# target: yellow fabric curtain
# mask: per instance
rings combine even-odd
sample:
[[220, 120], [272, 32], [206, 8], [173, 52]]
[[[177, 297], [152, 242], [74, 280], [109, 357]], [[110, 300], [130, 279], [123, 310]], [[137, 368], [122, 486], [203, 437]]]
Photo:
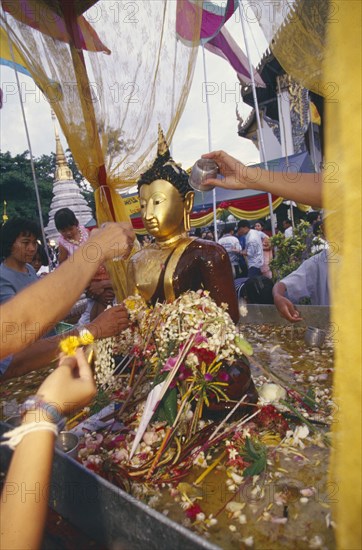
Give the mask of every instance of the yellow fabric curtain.
[[361, 417], [361, 238], [361, 102], [361, 24], [362, 16], [360, 0], [336, 0], [329, 2], [322, 0], [299, 0], [270, 45], [274, 54], [284, 69], [305, 87], [325, 97], [326, 107], [326, 152], [323, 191], [323, 205], [329, 215], [326, 219], [327, 237], [331, 244], [329, 263], [332, 325], [335, 341], [334, 399], [337, 411], [333, 428], [333, 448], [330, 472], [333, 492], [335, 499], [334, 509], [337, 526], [337, 545], [340, 550], [360, 550], [362, 541], [361, 524], [362, 509], [361, 504], [362, 485], [361, 478]]
[[[40, 0], [27, 0], [28, 14], [35, 14], [35, 28], [40, 21], [42, 32], [32, 27], [22, 11], [24, 4], [11, 2], [6, 4], [11, 13], [0, 12], [0, 26], [6, 33], [23, 59], [34, 80], [48, 99], [57, 117], [79, 169], [95, 190], [103, 186], [109, 187], [112, 192], [103, 195], [110, 203], [107, 208], [100, 198], [100, 192], [96, 194], [97, 216], [99, 224], [106, 220], [127, 221], [129, 217], [121, 198], [114, 190], [131, 186], [154, 156], [158, 122], [163, 128], [169, 143], [185, 106], [191, 84], [198, 47], [199, 32], [201, 21], [195, 21], [195, 47], [187, 46], [176, 40], [175, 28], [176, 16], [176, 2], [161, 0], [150, 2], [112, 2], [100, 0], [89, 10], [83, 14], [86, 21], [77, 19], [75, 12], [76, 3], [62, 2], [64, 13], [51, 11], [51, 7]], [[115, 284], [120, 298], [125, 287], [125, 266], [120, 265]], [[80, 33], [87, 29], [85, 42], [89, 51], [82, 50]], [[66, 27], [60, 38], [57, 34], [62, 25]], [[53, 23], [57, 17], [61, 19], [58, 25]]]
[[361, 458], [361, 384], [361, 179], [361, 64], [361, 2], [350, 0], [332, 1], [334, 17], [329, 17], [327, 49], [324, 78], [326, 87], [332, 85], [338, 92], [334, 98], [326, 98], [326, 167], [324, 181], [324, 207], [332, 214], [326, 218], [328, 240], [333, 244], [329, 262], [332, 305], [332, 320], [336, 342], [335, 349], [334, 398], [337, 412], [334, 425], [331, 474], [334, 485], [338, 548], [342, 550], [360, 550], [362, 541], [361, 524], [361, 473], [362, 469]]
[[336, 21], [334, 14], [335, 2], [331, 2], [331, 10], [327, 0], [298, 0], [293, 6], [285, 21], [276, 34], [270, 44], [271, 50], [285, 71], [304, 86], [320, 95], [327, 95], [330, 91], [323, 82], [322, 73], [322, 68], [325, 49], [325, 37], [327, 21]]
[[10, 51], [9, 42], [7, 34], [3, 28], [0, 28], [0, 54], [2, 58], [8, 61], [14, 62], [27, 69], [26, 64], [23, 58], [19, 53], [15, 47], [13, 47], [13, 52]]
[[[237, 218], [242, 219], [252, 220], [256, 220], [270, 215], [270, 211], [269, 206], [261, 209], [252, 211], [248, 211], [237, 208], [230, 206], [227, 210]], [[274, 210], [283, 202], [283, 198], [279, 198], [272, 202], [273, 210]]]
[[[206, 214], [203, 216], [191, 220], [191, 227], [195, 228], [199, 228], [207, 226], [212, 224], [213, 222], [214, 217], [213, 212], [209, 212], [211, 213]], [[217, 208], [216, 213], [216, 217], [220, 219], [220, 216], [223, 211], [222, 209]]]

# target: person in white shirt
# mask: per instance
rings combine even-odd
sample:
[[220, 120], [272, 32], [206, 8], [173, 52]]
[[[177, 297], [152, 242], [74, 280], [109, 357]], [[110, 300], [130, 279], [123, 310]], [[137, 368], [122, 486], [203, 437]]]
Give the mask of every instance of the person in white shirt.
[[239, 277], [239, 256], [242, 252], [241, 246], [238, 238], [234, 234], [235, 224], [227, 224], [224, 231], [223, 236], [219, 239], [218, 243], [225, 248], [229, 256], [233, 271], [234, 278]]
[[285, 238], [291, 238], [293, 235], [293, 228], [291, 223], [289, 219], [286, 219], [282, 222], [284, 230], [284, 234]]
[[261, 269], [264, 262], [262, 240], [259, 231], [250, 228], [250, 222], [247, 220], [240, 220], [238, 224], [238, 233], [245, 237], [245, 248], [242, 252], [246, 257], [248, 265], [248, 277], [252, 277], [261, 275]]
[[272, 279], [272, 274], [271, 270], [269, 266], [270, 263], [273, 258], [273, 252], [272, 247], [270, 243], [269, 236], [263, 231], [264, 227], [264, 223], [260, 221], [255, 223], [254, 228], [255, 230], [259, 231], [262, 240], [263, 254], [264, 260], [263, 265], [261, 269], [262, 274], [268, 278]]
[[309, 298], [312, 305], [319, 305], [328, 306], [330, 303], [328, 277], [328, 250], [325, 249], [304, 261], [297, 269], [275, 284], [273, 290], [274, 303], [281, 316], [292, 322], [297, 322], [303, 319], [294, 304], [298, 304], [302, 298]]

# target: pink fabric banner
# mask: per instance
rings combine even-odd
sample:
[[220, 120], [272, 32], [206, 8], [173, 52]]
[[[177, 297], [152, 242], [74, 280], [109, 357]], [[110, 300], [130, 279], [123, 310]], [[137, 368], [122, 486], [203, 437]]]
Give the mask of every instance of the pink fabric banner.
[[[205, 48], [209, 51], [221, 57], [230, 63], [237, 73], [241, 81], [248, 84], [250, 83], [250, 73], [248, 69], [249, 65], [247, 57], [232, 37], [225, 27], [215, 36], [215, 37], [205, 44]], [[254, 69], [254, 77], [256, 85], [262, 87], [265, 85], [258, 72]]]
[[176, 33], [180, 39], [189, 44], [194, 43], [195, 35], [195, 30], [200, 23], [200, 17], [202, 17], [201, 22], [199, 41], [202, 44], [207, 42], [216, 36], [227, 20], [233, 15], [239, 4], [239, 0], [229, 0], [224, 4], [219, 6], [209, 2], [199, 2], [191, 0], [178, 0], [177, 6], [176, 27]]

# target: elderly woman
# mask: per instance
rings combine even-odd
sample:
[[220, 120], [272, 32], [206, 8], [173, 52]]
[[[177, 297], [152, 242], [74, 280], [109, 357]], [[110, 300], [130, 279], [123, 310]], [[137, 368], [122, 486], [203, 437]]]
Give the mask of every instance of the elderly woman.
[[37, 240], [40, 236], [40, 229], [38, 225], [31, 220], [20, 218], [13, 218], [5, 223], [1, 229], [0, 237], [1, 255], [3, 260], [0, 266], [0, 303], [3, 303], [24, 288], [37, 280], [36, 272], [31, 263], [36, 252], [38, 245]]

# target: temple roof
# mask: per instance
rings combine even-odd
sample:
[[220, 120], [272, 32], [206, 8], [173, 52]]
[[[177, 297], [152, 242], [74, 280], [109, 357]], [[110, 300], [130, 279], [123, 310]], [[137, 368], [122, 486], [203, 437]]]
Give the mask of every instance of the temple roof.
[[71, 209], [79, 221], [80, 225], [86, 225], [92, 218], [92, 211], [73, 177], [73, 173], [69, 167], [67, 161], [59, 136], [55, 121], [55, 115], [51, 114], [53, 119], [56, 145], [56, 168], [53, 189], [53, 196], [49, 212], [49, 222], [45, 230], [47, 238], [52, 239], [56, 239], [59, 235], [54, 223], [54, 216], [56, 211], [66, 207]]

